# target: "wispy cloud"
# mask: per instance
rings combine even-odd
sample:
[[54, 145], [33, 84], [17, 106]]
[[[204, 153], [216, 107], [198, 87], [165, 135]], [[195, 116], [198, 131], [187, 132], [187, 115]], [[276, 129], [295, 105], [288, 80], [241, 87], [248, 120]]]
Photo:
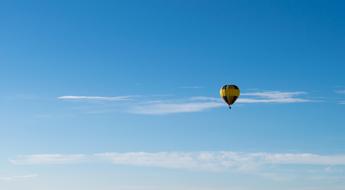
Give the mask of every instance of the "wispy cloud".
[[23, 180], [35, 178], [39, 175], [35, 174], [27, 174], [29, 175], [25, 175], [9, 176], [3, 176], [1, 177], [0, 175], [0, 180], [3, 181], [12, 181]]
[[132, 113], [138, 114], [157, 115], [161, 115], [178, 113], [199, 112], [204, 111], [210, 109], [221, 107], [223, 106], [223, 104], [219, 102], [199, 101], [195, 101], [175, 102], [163, 102], [159, 101], [157, 102], [153, 102], [137, 105], [130, 108], [129, 107], [129, 112]]
[[265, 91], [263, 92], [262, 92], [242, 93], [241, 98], [239, 98], [238, 103], [295, 103], [312, 102], [312, 100], [305, 98], [300, 97], [307, 94], [306, 92], [291, 92], [271, 91]]
[[248, 172], [256, 170], [267, 165], [341, 165], [345, 165], [345, 155], [321, 155], [305, 153], [299, 154], [295, 154], [285, 153], [281, 154], [267, 153], [247, 153], [229, 152], [223, 151], [225, 152], [170, 152], [148, 153], [143, 152], [121, 153], [110, 153], [96, 154], [96, 156], [111, 161], [113, 164], [120, 165], [146, 166], [179, 169], [195, 170], [216, 171], [239, 171]]
[[126, 101], [130, 100], [135, 96], [61, 96], [56, 98], [63, 100], [78, 100], [101, 101]]
[[342, 90], [336, 90], [335, 92], [339, 94], [345, 94], [345, 89], [340, 89]]
[[[200, 112], [225, 106], [220, 97], [213, 97], [197, 96], [186, 98], [173, 98], [170, 96], [166, 97], [158, 96], [140, 96], [142, 98], [137, 98], [138, 96], [110, 96], [106, 97], [100, 96], [62, 96], [57, 99], [66, 100], [77, 100], [100, 101], [105, 101], [109, 102], [107, 110], [109, 110], [110, 105], [113, 110], [115, 105], [120, 105], [118, 102], [131, 100], [131, 102], [122, 106], [119, 111], [123, 111], [134, 114], [157, 115], [162, 115], [182, 113]], [[303, 97], [308, 94], [305, 92], [292, 92], [270, 91], [262, 91], [258, 92], [243, 93], [237, 101], [237, 103], [244, 104], [273, 103], [280, 104], [313, 102], [316, 101]], [[96, 110], [88, 110], [87, 113], [103, 113]], [[94, 109], [104, 110], [105, 109], [95, 107]]]
[[[339, 89], [341, 90], [337, 90], [334, 92], [341, 95], [345, 95], [345, 89]], [[345, 105], [345, 100], [341, 100], [337, 102], [340, 104]]]
[[315, 165], [345, 165], [345, 155], [322, 155], [307, 153], [294, 154], [290, 153], [276, 154], [262, 153], [257, 155], [262, 156], [267, 163], [276, 164], [296, 164]]
[[324, 155], [305, 153], [246, 153], [226, 151], [213, 152], [205, 151], [203, 152], [157, 152], [153, 153], [147, 152], [136, 152], [118, 153], [114, 152], [104, 153], [100, 153], [89, 155], [69, 155], [55, 154], [51, 155], [47, 154], [21, 156], [9, 161], [13, 164], [18, 165], [49, 165], [81, 163], [86, 161], [93, 162], [107, 162], [116, 165], [122, 165], [146, 167], [154, 167], [170, 169], [195, 170], [198, 171], [216, 171], [220, 172], [224, 171], [245, 172], [254, 172], [263, 170], [267, 167], [278, 165], [302, 165], [325, 166], [345, 166], [345, 155]]
[[[150, 102], [136, 105], [130, 108], [128, 112], [138, 114], [159, 115], [172, 114], [176, 113], [199, 112], [220, 107], [224, 107], [224, 104], [220, 98], [210, 97], [196, 96], [188, 99], [177, 101], [169, 100]], [[259, 103], [285, 103], [283, 104], [292, 103], [299, 103], [310, 102], [314, 101], [300, 96], [306, 95], [306, 92], [291, 92], [269, 91], [265, 91], [263, 92], [243, 93], [236, 103], [250, 104]]]
[[[238, 103], [250, 104], [265, 103], [298, 103], [313, 102], [317, 101], [308, 98], [302, 97], [308, 94], [305, 92], [291, 92], [271, 91], [259, 91], [261, 92], [242, 93], [238, 100], [235, 102]], [[220, 101], [219, 98], [211, 97], [206, 97], [201, 96], [197, 97], [193, 97], [190, 99], [195, 100], [214, 101], [212, 102]]]
[[74, 154], [70, 155], [62, 154], [35, 154], [33, 155], [29, 155], [19, 156], [15, 159], [10, 159], [10, 162], [15, 165], [44, 165], [49, 164], [47, 165], [54, 164], [52, 165], [59, 164], [70, 164], [79, 163], [88, 160], [88, 156], [81, 154]]

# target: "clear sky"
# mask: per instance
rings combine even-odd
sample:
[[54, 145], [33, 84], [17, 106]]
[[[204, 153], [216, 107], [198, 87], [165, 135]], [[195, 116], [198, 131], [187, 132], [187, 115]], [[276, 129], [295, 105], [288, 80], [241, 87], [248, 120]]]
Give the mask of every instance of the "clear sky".
[[[345, 190], [345, 2], [340, 0], [290, 0], [238, 1], [226, 0], [116, 1], [37, 1], [0, 0], [0, 189], [9, 190], [35, 189], [40, 190], [271, 190]], [[219, 98], [219, 88], [225, 84], [237, 84], [241, 89], [241, 96], [231, 111]]]

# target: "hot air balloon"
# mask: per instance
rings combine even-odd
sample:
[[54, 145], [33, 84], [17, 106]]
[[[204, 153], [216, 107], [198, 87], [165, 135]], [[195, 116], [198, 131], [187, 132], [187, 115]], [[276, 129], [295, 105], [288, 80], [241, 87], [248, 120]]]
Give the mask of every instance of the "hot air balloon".
[[228, 104], [228, 105], [231, 110], [231, 105], [234, 104], [237, 99], [240, 95], [240, 90], [236, 85], [230, 84], [232, 85], [224, 85], [220, 90], [220, 95], [224, 101]]

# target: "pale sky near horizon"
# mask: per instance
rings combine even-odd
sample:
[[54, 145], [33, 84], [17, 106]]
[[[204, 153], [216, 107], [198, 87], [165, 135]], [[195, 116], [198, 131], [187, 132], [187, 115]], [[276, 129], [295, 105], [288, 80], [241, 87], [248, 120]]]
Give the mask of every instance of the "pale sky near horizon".
[[[9, 190], [33, 189], [38, 190], [269, 190], [345, 190], [345, 184], [345, 10], [345, 3], [339, 0], [321, 1], [248, 0], [240, 1], [212, 0], [84, 1], [40, 1], [0, 0], [0, 189]], [[230, 111], [219, 97], [219, 88], [225, 84], [237, 84], [241, 89], [241, 96]]]

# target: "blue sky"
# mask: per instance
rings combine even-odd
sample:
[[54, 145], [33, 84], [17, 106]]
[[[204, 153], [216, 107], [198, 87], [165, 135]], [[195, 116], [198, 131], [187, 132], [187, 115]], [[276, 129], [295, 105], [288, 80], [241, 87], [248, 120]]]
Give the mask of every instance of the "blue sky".
[[[203, 1], [34, 1], [4, 1], [0, 2], [0, 84], [0, 188], [8, 190], [37, 189], [110, 190], [229, 190], [342, 190], [345, 186], [345, 141], [344, 116], [345, 104], [345, 21], [344, 2], [335, 0], [325, 1]], [[238, 85], [241, 89], [241, 96], [230, 111], [220, 98], [219, 90], [222, 85], [231, 83]]]

